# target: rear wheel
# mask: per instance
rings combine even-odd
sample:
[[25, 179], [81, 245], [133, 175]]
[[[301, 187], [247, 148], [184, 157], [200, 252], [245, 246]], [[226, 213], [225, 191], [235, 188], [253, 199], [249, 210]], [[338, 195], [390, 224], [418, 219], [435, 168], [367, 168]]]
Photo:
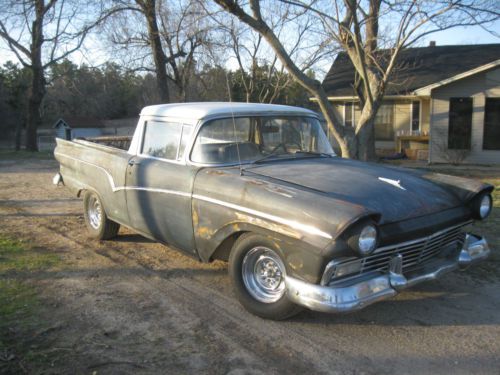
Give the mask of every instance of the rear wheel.
[[86, 191], [84, 197], [84, 216], [86, 225], [92, 237], [101, 240], [106, 240], [115, 237], [119, 231], [120, 225], [108, 219], [100, 199], [96, 193], [91, 191]]
[[286, 286], [285, 282], [286, 270], [283, 262], [277, 251], [274, 243], [268, 238], [255, 234], [250, 233], [242, 235], [236, 242], [229, 257], [229, 271], [238, 300], [247, 310], [256, 315], [268, 319], [281, 320], [297, 314], [303, 309], [289, 301], [286, 295]]

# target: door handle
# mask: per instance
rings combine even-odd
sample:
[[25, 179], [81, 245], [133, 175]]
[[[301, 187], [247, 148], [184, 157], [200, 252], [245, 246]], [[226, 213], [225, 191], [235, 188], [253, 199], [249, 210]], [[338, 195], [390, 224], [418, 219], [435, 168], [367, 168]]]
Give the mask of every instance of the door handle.
[[131, 159], [131, 160], [128, 161], [128, 165], [130, 166], [139, 165], [140, 163], [139, 161]]

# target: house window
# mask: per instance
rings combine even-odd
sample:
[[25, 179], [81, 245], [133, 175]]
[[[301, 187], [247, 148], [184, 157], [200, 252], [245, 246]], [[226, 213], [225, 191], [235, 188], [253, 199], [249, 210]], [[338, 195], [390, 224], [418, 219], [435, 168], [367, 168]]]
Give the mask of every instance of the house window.
[[420, 129], [420, 101], [413, 101], [412, 104], [411, 128], [412, 133], [413, 132], [418, 132]]
[[344, 105], [344, 126], [347, 126], [352, 127], [354, 122], [354, 103], [350, 102], [346, 102]]
[[484, 125], [483, 148], [485, 150], [500, 150], [500, 98], [486, 98], [485, 109]]
[[471, 144], [472, 114], [473, 110], [473, 102], [472, 98], [450, 98], [449, 115], [448, 142], [448, 149], [471, 149]]
[[380, 106], [377, 112], [375, 119], [375, 140], [394, 141], [394, 125], [393, 121], [394, 113], [394, 107], [392, 103], [387, 103]]

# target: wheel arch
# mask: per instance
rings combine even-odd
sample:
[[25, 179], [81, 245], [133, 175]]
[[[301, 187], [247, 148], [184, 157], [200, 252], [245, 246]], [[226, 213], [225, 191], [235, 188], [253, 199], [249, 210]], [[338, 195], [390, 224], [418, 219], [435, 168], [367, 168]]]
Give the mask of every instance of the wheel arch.
[[241, 222], [229, 224], [219, 230], [205, 243], [205, 247], [198, 249], [200, 259], [205, 262], [210, 262], [216, 260], [220, 260], [227, 261], [235, 243], [243, 235], [249, 233], [253, 233], [261, 235], [271, 240], [276, 246], [276, 250], [282, 258], [288, 273], [293, 276], [306, 281], [313, 282], [317, 282], [321, 276], [320, 271], [324, 262], [324, 257], [320, 248], [315, 249], [303, 241], [299, 238], [292, 238], [263, 227], [248, 223]]
[[272, 236], [273, 232], [267, 229], [250, 223], [242, 222], [234, 222], [224, 226], [215, 232], [209, 239], [206, 237], [204, 242], [205, 246], [199, 250], [200, 258], [205, 261], [222, 260], [226, 261], [229, 259], [229, 255], [232, 248], [237, 239], [242, 235], [249, 232], [261, 234], [267, 236]]

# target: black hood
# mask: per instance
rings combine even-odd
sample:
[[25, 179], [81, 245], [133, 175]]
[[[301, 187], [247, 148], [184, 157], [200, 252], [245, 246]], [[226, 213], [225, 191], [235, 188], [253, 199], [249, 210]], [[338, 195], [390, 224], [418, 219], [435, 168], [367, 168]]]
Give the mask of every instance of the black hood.
[[332, 158], [307, 158], [277, 161], [271, 161], [245, 169], [258, 175], [320, 192], [336, 199], [363, 206], [370, 210], [381, 214], [381, 223], [389, 223], [430, 214], [463, 205], [463, 202], [455, 192], [443, 185], [423, 177], [421, 172], [405, 170], [401, 168], [385, 167], [378, 164], [367, 163], [336, 157]]

